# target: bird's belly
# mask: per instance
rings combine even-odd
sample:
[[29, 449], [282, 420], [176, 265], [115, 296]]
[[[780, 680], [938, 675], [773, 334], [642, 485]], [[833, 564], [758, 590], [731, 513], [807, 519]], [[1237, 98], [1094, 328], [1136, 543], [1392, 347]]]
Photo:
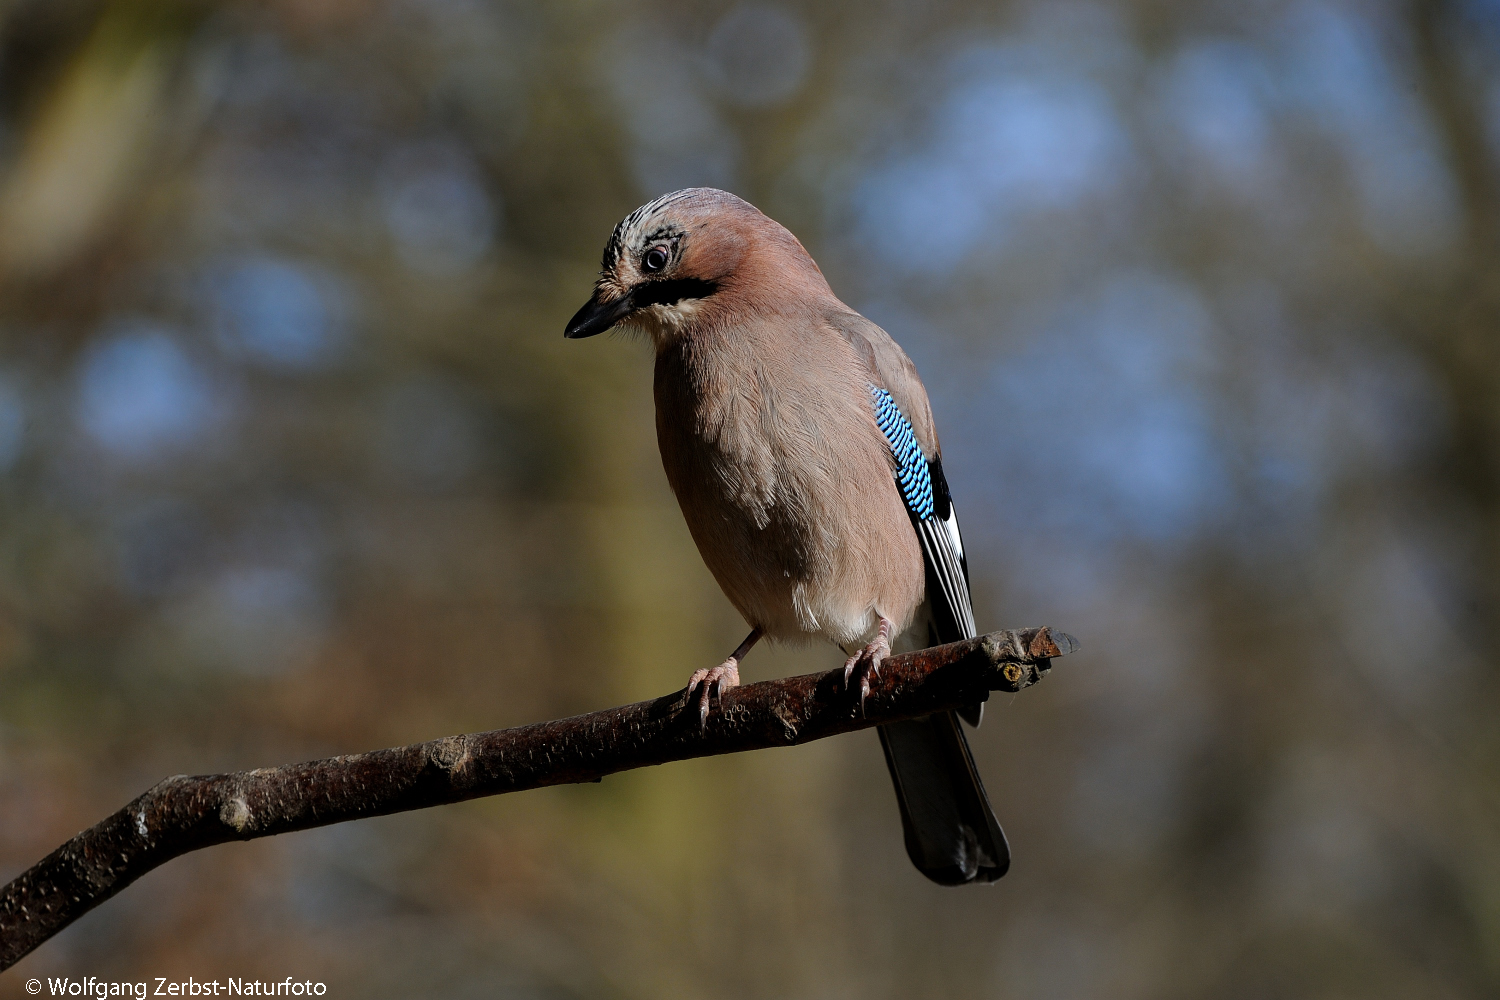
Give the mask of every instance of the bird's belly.
[[689, 528], [705, 562], [730, 601], [751, 625], [784, 642], [822, 637], [844, 646], [871, 637], [882, 615], [904, 627], [923, 594], [921, 551], [881, 453], [862, 455], [802, 454], [800, 463], [775, 457], [787, 452], [776, 440], [747, 454], [699, 440], [689, 449], [663, 448], [663, 459]]
[[779, 495], [763, 498], [720, 494], [682, 505], [686, 521], [708, 568], [730, 600], [750, 624], [776, 640], [797, 641], [823, 636], [837, 641], [872, 630], [876, 623], [873, 596], [841, 584], [830, 568], [839, 539], [801, 514], [807, 507], [806, 498]]

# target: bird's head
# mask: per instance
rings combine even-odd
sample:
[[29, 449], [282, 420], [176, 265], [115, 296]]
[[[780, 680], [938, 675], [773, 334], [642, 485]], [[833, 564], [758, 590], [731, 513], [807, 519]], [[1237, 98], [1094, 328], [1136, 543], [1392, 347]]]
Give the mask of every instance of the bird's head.
[[815, 274], [814, 284], [827, 288], [816, 265], [791, 233], [733, 194], [710, 188], [690, 188], [664, 195], [634, 210], [616, 226], [604, 250], [601, 273], [590, 300], [569, 320], [564, 336], [573, 339], [594, 336], [622, 323], [645, 328], [659, 346], [696, 325], [766, 305], [766, 287], [784, 289]]

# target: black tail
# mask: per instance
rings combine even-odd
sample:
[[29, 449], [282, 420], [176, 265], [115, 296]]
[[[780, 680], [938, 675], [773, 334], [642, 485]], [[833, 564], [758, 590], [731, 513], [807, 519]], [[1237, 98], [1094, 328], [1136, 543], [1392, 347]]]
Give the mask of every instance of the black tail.
[[[1010, 867], [1010, 851], [1004, 833], [992, 811], [959, 721], [959, 713], [950, 712], [880, 727], [879, 731], [902, 817], [905, 844], [911, 861], [927, 878], [946, 886], [999, 880]], [[872, 389], [876, 394], [876, 417], [897, 461], [896, 481], [921, 546], [925, 572], [925, 601], [910, 629], [917, 635], [925, 632], [928, 646], [977, 636], [961, 533], [939, 456], [924, 457], [913, 438], [914, 430], [886, 391]], [[982, 703], [962, 708], [962, 717], [976, 727], [981, 719]]]
[[900, 809], [907, 852], [914, 865], [932, 881], [945, 885], [960, 885], [975, 882], [992, 882], [1004, 876], [1011, 862], [1007, 839], [992, 811], [956, 714], [951, 712], [879, 727], [879, 733]]

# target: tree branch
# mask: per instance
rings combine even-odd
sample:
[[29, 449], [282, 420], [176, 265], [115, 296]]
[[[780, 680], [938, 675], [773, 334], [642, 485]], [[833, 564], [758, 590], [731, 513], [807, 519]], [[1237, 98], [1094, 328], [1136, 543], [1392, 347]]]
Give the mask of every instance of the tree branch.
[[48, 938], [152, 869], [187, 852], [214, 845], [550, 785], [596, 781], [609, 774], [670, 761], [797, 744], [983, 701], [992, 690], [1016, 692], [1038, 681], [1050, 667], [1050, 659], [1078, 648], [1074, 638], [1045, 628], [993, 632], [978, 638], [888, 658], [872, 684], [861, 716], [857, 700], [844, 690], [841, 670], [758, 683], [725, 691], [720, 705], [700, 728], [696, 711], [685, 711], [685, 692], [572, 718], [279, 767], [199, 777], [178, 776], [166, 779], [111, 816], [67, 842], [0, 891], [0, 971], [10, 967]]

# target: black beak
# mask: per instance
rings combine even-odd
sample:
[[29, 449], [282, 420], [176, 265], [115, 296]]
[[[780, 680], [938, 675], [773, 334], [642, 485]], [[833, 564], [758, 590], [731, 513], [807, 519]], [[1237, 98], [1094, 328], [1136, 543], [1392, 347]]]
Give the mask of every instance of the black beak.
[[593, 336], [604, 332], [614, 326], [635, 310], [630, 293], [608, 302], [601, 302], [597, 289], [591, 298], [572, 318], [566, 326], [564, 336], [569, 339], [578, 339]]

